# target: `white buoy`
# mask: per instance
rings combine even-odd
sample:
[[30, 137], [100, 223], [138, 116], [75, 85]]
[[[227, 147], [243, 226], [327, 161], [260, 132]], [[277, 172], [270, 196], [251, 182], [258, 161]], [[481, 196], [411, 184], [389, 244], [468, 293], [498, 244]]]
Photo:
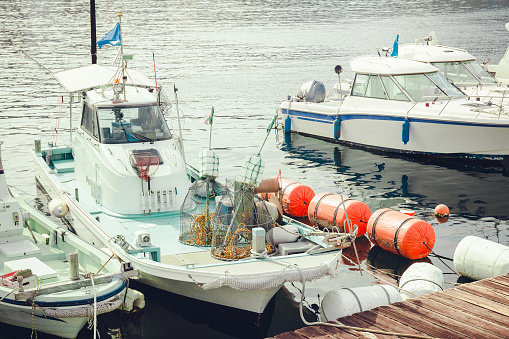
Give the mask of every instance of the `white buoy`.
[[328, 292], [322, 301], [321, 308], [320, 317], [323, 322], [332, 321], [342, 317], [348, 316], [353, 314], [396, 302], [402, 301], [401, 295], [395, 287], [388, 285], [374, 285], [372, 286], [350, 288], [345, 288], [338, 290]]
[[467, 236], [460, 241], [455, 251], [453, 260], [456, 271], [464, 276], [477, 280], [494, 277], [504, 274], [509, 273], [509, 247], [505, 246], [501, 244], [474, 236]]
[[275, 247], [277, 247], [281, 243], [289, 243], [296, 242], [300, 236], [298, 227], [294, 225], [287, 225], [270, 229], [267, 235], [267, 239], [272, 239]]
[[122, 309], [124, 312], [129, 313], [133, 311], [140, 310], [144, 308], [145, 306], [145, 301], [144, 294], [136, 290], [130, 288], [126, 290], [128, 291], [121, 294], [121, 299], [124, 300], [124, 294], [127, 293], [127, 296], [125, 296], [125, 302]]
[[412, 264], [402, 275], [399, 283], [400, 291], [403, 300], [412, 298], [434, 292], [442, 291], [444, 282], [443, 273], [439, 268], [429, 263], [422, 262], [418, 262]]
[[68, 207], [66, 203], [61, 199], [56, 198], [50, 201], [51, 202], [47, 205], [51, 213], [57, 217], [61, 218], [65, 216], [68, 212]]

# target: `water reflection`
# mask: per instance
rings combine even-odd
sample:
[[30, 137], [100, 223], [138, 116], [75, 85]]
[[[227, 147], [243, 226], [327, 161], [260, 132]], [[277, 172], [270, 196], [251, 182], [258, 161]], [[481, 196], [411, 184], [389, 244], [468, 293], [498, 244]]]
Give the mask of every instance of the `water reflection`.
[[403, 156], [364, 150], [327, 142], [296, 134], [286, 135], [280, 146], [282, 151], [286, 153], [285, 159], [299, 159], [305, 162], [305, 167], [327, 166], [341, 175], [342, 182], [350, 192], [356, 189], [363, 192], [357, 194], [372, 202], [374, 207], [379, 208], [376, 199], [393, 199], [400, 208], [430, 209], [441, 203], [447, 204], [453, 214], [469, 218], [479, 218], [489, 216], [502, 219], [509, 219], [509, 212], [505, 198], [509, 189], [509, 178], [503, 176], [501, 168], [481, 164]]

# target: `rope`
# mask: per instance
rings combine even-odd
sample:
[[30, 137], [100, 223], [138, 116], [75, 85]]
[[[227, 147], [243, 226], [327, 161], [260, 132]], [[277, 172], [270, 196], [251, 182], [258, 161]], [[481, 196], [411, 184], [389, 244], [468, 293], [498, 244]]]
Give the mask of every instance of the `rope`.
[[301, 298], [299, 306], [299, 313], [304, 324], [308, 326], [312, 326], [321, 325], [334, 327], [344, 329], [353, 330], [361, 332], [366, 332], [379, 334], [388, 335], [398, 336], [411, 338], [430, 339], [439, 339], [424, 335], [409, 334], [380, 330], [363, 328], [351, 326], [340, 324], [320, 322], [321, 321], [315, 322], [309, 322], [304, 318], [303, 311], [303, 305], [305, 289], [305, 282], [303, 278], [302, 270], [298, 266], [297, 268], [301, 273], [303, 289], [302, 290]]
[[114, 252], [110, 257], [97, 272], [96, 274], [100, 274], [99, 273], [105, 266], [115, 255]]
[[[428, 245], [424, 242], [422, 243], [429, 249], [431, 253], [435, 255], [444, 265], [457, 275], [461, 275], [455, 271], [455, 270], [450, 267], [442, 260], [442, 256], [436, 255]], [[452, 259], [446, 258], [450, 260]]]
[[96, 291], [93, 276], [93, 274], [90, 274], [90, 278], [92, 283], [92, 286], [94, 294], [94, 312], [93, 323], [94, 339], [98, 338], [97, 337], [97, 302]]

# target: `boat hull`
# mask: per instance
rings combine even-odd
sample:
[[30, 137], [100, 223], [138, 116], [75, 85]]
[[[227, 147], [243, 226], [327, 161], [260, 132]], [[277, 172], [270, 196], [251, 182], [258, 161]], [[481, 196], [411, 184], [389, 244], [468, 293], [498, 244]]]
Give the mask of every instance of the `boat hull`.
[[49, 317], [44, 314], [44, 311], [36, 307], [33, 312], [31, 307], [13, 305], [2, 303], [0, 303], [0, 317], [3, 323], [35, 330], [39, 332], [47, 333], [53, 335], [66, 338], [75, 338], [88, 320], [86, 317], [68, 318], [59, 318]]
[[[291, 108], [284, 104], [282, 107], [283, 121], [289, 116], [291, 120], [291, 131], [331, 141], [341, 142], [358, 146], [392, 152], [416, 154], [425, 154], [448, 157], [501, 160], [509, 154], [509, 121], [505, 119], [488, 121], [479, 119], [471, 121], [454, 118], [425, 116], [417, 117], [408, 117], [409, 125], [408, 143], [403, 142], [403, 124], [405, 120], [405, 115], [392, 114], [354, 113], [347, 113], [336, 114], [329, 107], [318, 104], [300, 103], [292, 103]], [[339, 139], [334, 136], [334, 122], [338, 115], [341, 121]]]
[[[140, 272], [141, 282], [168, 292], [203, 301], [261, 314], [271, 299], [283, 285], [285, 273], [293, 274], [292, 281], [299, 280], [303, 277], [298, 272], [302, 272], [310, 280], [327, 275], [333, 275], [338, 268], [339, 253], [334, 251], [318, 255], [294, 255], [285, 257], [279, 264], [264, 260], [254, 259], [238, 262], [219, 261], [211, 257], [209, 250], [194, 251], [188, 254], [195, 260], [199, 256], [198, 261], [188, 261], [183, 258], [187, 255], [161, 253], [161, 262], [138, 257], [126, 252], [112, 240], [116, 231], [107, 232], [103, 227], [111, 227], [116, 217], [100, 212], [89, 213], [83, 206], [90, 207], [84, 196], [80, 196], [78, 202], [75, 196], [68, 193], [75, 191], [67, 186], [62, 184], [54, 171], [49, 170], [42, 158], [34, 155], [36, 163], [36, 179], [49, 198], [59, 198], [65, 201], [69, 209], [68, 219], [79, 236], [98, 247], [107, 247], [117, 255], [121, 260], [128, 261]], [[287, 267], [297, 265], [302, 271], [288, 270]], [[141, 217], [124, 217], [123, 222], [127, 219], [140, 220]], [[232, 284], [220, 280], [224, 278], [231, 278]], [[203, 286], [210, 283], [215, 286]]]

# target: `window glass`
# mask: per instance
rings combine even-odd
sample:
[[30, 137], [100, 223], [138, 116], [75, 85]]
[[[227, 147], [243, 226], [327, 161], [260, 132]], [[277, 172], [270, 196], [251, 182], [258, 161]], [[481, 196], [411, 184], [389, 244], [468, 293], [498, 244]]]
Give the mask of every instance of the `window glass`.
[[81, 125], [82, 127], [86, 132], [97, 140], [99, 139], [99, 132], [95, 110], [87, 104], [86, 103], [83, 105], [83, 109]]
[[364, 96], [366, 89], [366, 88], [368, 77], [367, 75], [359, 74], [357, 74], [355, 78], [351, 96]]
[[497, 83], [497, 80], [483, 67], [477, 62], [477, 61], [474, 60], [470, 61], [464, 61], [463, 63], [466, 68], [473, 74], [478, 78], [481, 83], [486, 83], [493, 84]]
[[435, 84], [440, 88], [442, 92], [449, 96], [464, 96], [464, 94], [454, 85], [449, 82], [442, 74], [438, 72], [433, 72], [435, 73], [427, 73], [426, 76]]
[[439, 70], [446, 78], [459, 85], [471, 84], [475, 85], [479, 82], [465, 66], [460, 62], [436, 62], [431, 64], [439, 69]]
[[383, 99], [387, 99], [384, 88], [381, 81], [379, 76], [377, 75], [370, 75], [369, 77], [369, 81], [367, 86], [366, 89], [365, 97]]
[[98, 109], [101, 138], [102, 143], [116, 143], [139, 142], [143, 142], [159, 140], [166, 140], [172, 137], [169, 129], [165, 121], [158, 105], [151, 105], [149, 106], [127, 107], [111, 107]]
[[387, 95], [390, 100], [409, 101], [411, 101], [397, 85], [389, 76], [381, 76], [381, 79], [385, 88]]

